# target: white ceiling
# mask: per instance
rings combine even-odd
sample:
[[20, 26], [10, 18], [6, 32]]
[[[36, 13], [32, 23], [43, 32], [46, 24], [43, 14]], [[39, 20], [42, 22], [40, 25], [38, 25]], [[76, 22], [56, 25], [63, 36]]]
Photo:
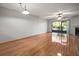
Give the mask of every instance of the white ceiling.
[[[79, 15], [79, 4], [77, 3], [26, 3], [27, 9], [30, 13], [31, 14], [35, 16], [39, 16], [39, 17], [47, 19], [50, 19], [56, 16], [54, 15], [60, 10], [62, 10], [64, 14], [64, 16], [69, 17], [70, 15], [70, 17], [74, 16]], [[21, 12], [23, 10], [18, 3], [0, 3], [0, 7], [3, 7], [15, 10]]]

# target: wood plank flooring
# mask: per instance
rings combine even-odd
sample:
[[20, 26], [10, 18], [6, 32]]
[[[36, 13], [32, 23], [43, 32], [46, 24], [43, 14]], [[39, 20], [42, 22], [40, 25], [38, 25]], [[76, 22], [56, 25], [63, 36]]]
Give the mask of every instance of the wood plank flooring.
[[18, 40], [8, 42], [4, 43], [1, 43], [0, 46], [0, 56], [58, 56], [56, 55], [61, 54], [63, 56], [75, 56], [79, 55], [78, 51], [79, 49], [78, 50], [79, 45], [78, 47], [79, 41], [79, 37], [70, 35], [71, 36], [67, 37], [67, 40], [66, 45], [63, 45], [59, 43], [55, 42], [52, 41], [52, 36], [54, 36], [50, 33], [45, 33], [38, 35], [26, 38]]

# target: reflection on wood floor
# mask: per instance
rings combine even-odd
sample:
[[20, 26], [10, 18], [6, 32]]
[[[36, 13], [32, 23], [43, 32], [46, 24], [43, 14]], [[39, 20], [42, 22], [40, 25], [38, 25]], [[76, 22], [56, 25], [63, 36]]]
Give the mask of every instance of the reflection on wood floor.
[[61, 35], [61, 34], [47, 33], [43, 33], [45, 34], [42, 34], [30, 37], [21, 39], [19, 40], [8, 42], [0, 44], [0, 55], [5, 56], [35, 56], [33, 55], [38, 56], [62, 56], [60, 55], [65, 56], [75, 56], [79, 55], [78, 50], [79, 37], [70, 35], [71, 36], [64, 35], [66, 34]]
[[67, 43], [68, 35], [63, 33], [52, 33], [52, 42], [61, 43], [59, 44], [66, 45]]

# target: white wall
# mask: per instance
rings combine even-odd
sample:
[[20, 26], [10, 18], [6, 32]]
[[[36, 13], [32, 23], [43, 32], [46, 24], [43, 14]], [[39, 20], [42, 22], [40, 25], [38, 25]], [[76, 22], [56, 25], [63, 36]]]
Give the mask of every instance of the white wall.
[[79, 27], [79, 16], [72, 18], [70, 23], [71, 23], [70, 27], [71, 25], [70, 30], [70, 34], [76, 35], [75, 34], [75, 27]]
[[56, 21], [54, 19], [50, 20], [51, 19], [47, 20], [47, 32], [52, 32], [51, 25], [53, 21]]
[[41, 19], [35, 16], [30, 16], [32, 15], [28, 16], [30, 15], [27, 16], [23, 15], [19, 12], [12, 10], [4, 8], [0, 8], [0, 43], [14, 40], [18, 38], [27, 37], [29, 36], [38, 34], [47, 32], [47, 24], [46, 20]]

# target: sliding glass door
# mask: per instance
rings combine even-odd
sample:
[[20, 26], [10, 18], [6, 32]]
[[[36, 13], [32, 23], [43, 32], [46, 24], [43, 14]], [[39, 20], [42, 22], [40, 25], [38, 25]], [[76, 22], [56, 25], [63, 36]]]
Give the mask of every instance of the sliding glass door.
[[68, 31], [69, 21], [54, 21], [56, 22], [52, 22], [52, 32], [61, 33], [68, 33]]

